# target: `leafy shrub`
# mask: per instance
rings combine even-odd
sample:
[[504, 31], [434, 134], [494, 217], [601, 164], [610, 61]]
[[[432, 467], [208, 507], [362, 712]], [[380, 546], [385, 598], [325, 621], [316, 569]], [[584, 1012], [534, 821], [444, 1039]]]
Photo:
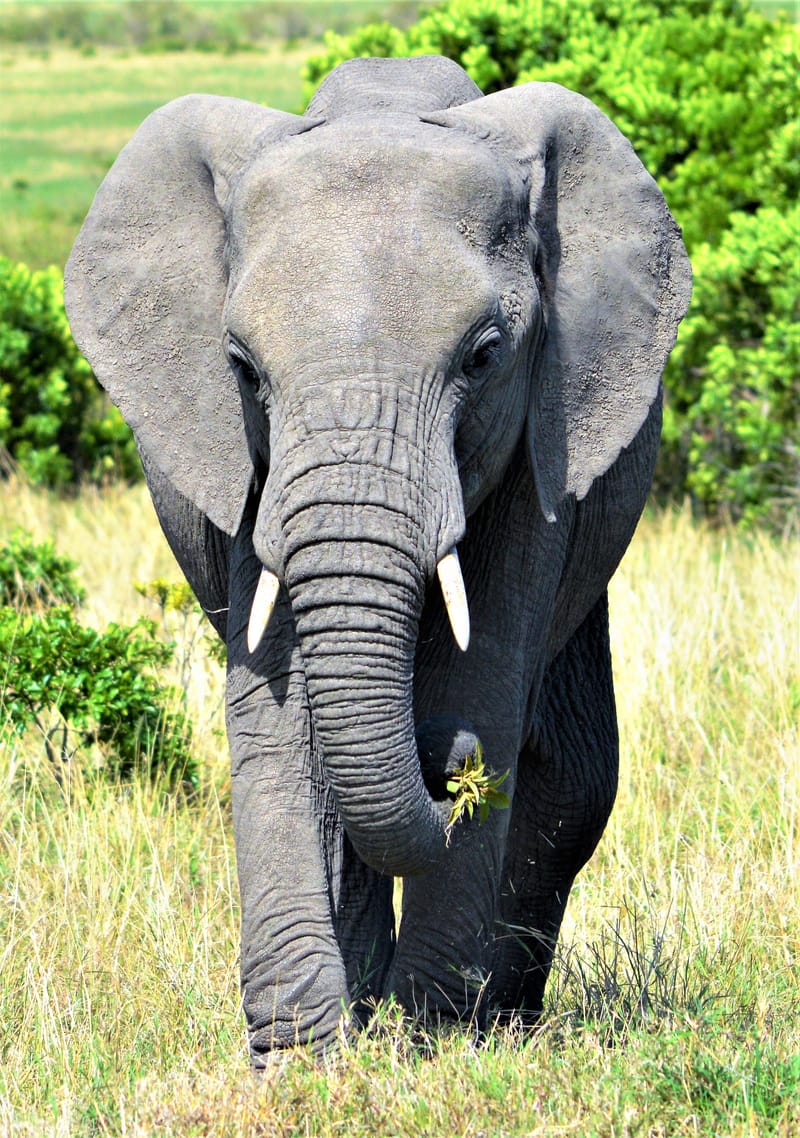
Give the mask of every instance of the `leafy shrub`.
[[72, 338], [63, 306], [63, 278], [56, 268], [33, 272], [25, 266], [0, 256], [0, 448], [4, 448], [32, 481], [61, 488], [85, 476], [98, 481], [113, 474], [133, 479], [140, 476], [140, 466], [132, 436], [117, 410], [108, 402]]
[[[797, 504], [798, 438], [797, 292], [790, 242], [800, 190], [800, 31], [781, 18], [770, 20], [753, 11], [745, 0], [479, 0], [452, 0], [427, 12], [406, 31], [375, 24], [349, 37], [328, 35], [323, 51], [310, 59], [306, 72], [309, 94], [336, 64], [354, 55], [414, 55], [436, 52], [457, 60], [487, 93], [528, 80], [559, 82], [588, 96], [620, 126], [658, 182], [682, 230], [693, 260], [696, 293], [667, 374], [668, 407], [658, 485], [661, 492], [680, 499], [688, 493], [703, 512], [751, 520], [768, 517], [779, 522], [787, 507]], [[738, 334], [735, 321], [747, 317]]]
[[[51, 544], [36, 545], [20, 533], [0, 550], [0, 661], [0, 738], [18, 736], [35, 727], [41, 732], [50, 759], [59, 764], [72, 758], [74, 740], [85, 746], [99, 745], [103, 773], [124, 779], [140, 768], [152, 776], [165, 772], [172, 783], [196, 781], [196, 767], [190, 751], [191, 728], [182, 708], [182, 692], [163, 683], [156, 673], [173, 659], [174, 647], [159, 640], [153, 621], [140, 620], [130, 627], [111, 623], [102, 633], [80, 624], [74, 606], [83, 593], [71, 577], [73, 563], [56, 555]], [[33, 597], [47, 602], [39, 611], [24, 611]], [[52, 741], [60, 733], [60, 754], [54, 753]]]
[[717, 246], [703, 245], [695, 254], [695, 300], [667, 369], [663, 446], [655, 485], [664, 493], [677, 484], [685, 485], [707, 514], [728, 514], [751, 522], [763, 518], [777, 522], [800, 503], [800, 295], [800, 205], [785, 214], [768, 207], [751, 216], [737, 213]]
[[72, 606], [78, 605], [85, 598], [85, 591], [76, 581], [74, 575], [76, 563], [70, 559], [56, 553], [53, 542], [37, 544], [22, 531], [17, 531], [0, 550], [0, 605], [23, 609], [33, 606], [37, 608], [63, 603]]

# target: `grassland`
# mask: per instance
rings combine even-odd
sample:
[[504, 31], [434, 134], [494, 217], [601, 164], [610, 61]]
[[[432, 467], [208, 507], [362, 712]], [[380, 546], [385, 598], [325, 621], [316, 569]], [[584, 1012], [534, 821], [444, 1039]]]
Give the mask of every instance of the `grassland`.
[[[42, 1134], [375, 1136], [672, 1135], [794, 1135], [800, 1128], [800, 764], [798, 760], [799, 551], [797, 541], [710, 531], [679, 511], [646, 519], [612, 587], [612, 618], [623, 757], [618, 804], [599, 851], [575, 887], [549, 992], [546, 1024], [534, 1039], [500, 1030], [482, 1045], [457, 1036], [420, 1051], [389, 1012], [374, 1035], [345, 1045], [343, 1056], [318, 1068], [301, 1055], [286, 1060], [257, 1086], [248, 1075], [237, 987], [237, 908], [219, 670], [196, 651], [188, 688], [203, 773], [200, 793], [191, 804], [144, 785], [98, 786], [75, 774], [67, 794], [57, 785], [36, 737], [5, 754], [0, 769], [0, 1135]], [[11, 480], [0, 488], [0, 536], [19, 523], [79, 560], [89, 622], [132, 618], [148, 609], [130, 582], [176, 573], [142, 488], [89, 493], [67, 503]]]
[[100, 49], [90, 56], [66, 48], [38, 55], [27, 50], [9, 49], [0, 54], [0, 151], [3, 155], [0, 179], [1, 253], [37, 268], [54, 263], [62, 267], [99, 183], [117, 154], [147, 114], [172, 98], [191, 92], [207, 92], [240, 97], [286, 110], [299, 110], [302, 97], [301, 67], [309, 49], [307, 45], [229, 55], [201, 52], [127, 55], [113, 49]]

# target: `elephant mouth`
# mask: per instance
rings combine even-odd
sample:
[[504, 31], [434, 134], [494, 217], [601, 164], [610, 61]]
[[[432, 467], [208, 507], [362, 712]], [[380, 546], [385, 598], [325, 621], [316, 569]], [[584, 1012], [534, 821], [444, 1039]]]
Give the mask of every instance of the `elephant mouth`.
[[[470, 622], [468, 602], [456, 547], [454, 547], [437, 563], [437, 574], [450, 624], [456, 642], [462, 653], [468, 649], [470, 637]], [[251, 607], [247, 633], [247, 646], [251, 654], [256, 652], [267, 629], [280, 588], [279, 578], [270, 570], [265, 567], [261, 571]]]

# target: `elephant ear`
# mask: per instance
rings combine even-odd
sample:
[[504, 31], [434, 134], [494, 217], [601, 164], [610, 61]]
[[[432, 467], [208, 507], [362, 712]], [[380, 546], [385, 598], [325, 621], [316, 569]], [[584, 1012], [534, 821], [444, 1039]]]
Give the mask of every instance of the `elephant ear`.
[[660, 393], [660, 378], [691, 294], [691, 270], [679, 231], [656, 184], [618, 128], [586, 98], [552, 83], [532, 83], [494, 94], [432, 118], [437, 123], [466, 130], [522, 164], [530, 181], [531, 246], [545, 294], [546, 334], [533, 370], [527, 427], [530, 460], [543, 512], [552, 521], [565, 493], [584, 499], [594, 480], [604, 474], [636, 436]]
[[76, 341], [135, 434], [139, 448], [180, 494], [194, 503], [217, 527], [231, 535], [237, 531], [252, 475], [238, 388], [222, 349], [222, 313], [226, 287], [224, 206], [232, 183], [254, 155], [279, 138], [312, 128], [315, 122], [232, 98], [192, 95], [174, 101], [150, 115], [122, 151], [99, 189], [72, 251], [65, 273], [65, 303]]

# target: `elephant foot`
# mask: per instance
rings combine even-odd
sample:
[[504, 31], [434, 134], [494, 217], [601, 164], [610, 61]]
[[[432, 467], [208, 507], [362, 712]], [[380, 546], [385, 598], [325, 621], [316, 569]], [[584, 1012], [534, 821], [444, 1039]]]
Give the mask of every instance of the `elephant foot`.
[[439, 1036], [454, 1029], [471, 1031], [477, 1038], [486, 1031], [488, 1019], [488, 981], [475, 969], [451, 969], [437, 980], [423, 974], [421, 970], [406, 968], [392, 968], [387, 983], [387, 991], [413, 1021], [418, 1031]]

